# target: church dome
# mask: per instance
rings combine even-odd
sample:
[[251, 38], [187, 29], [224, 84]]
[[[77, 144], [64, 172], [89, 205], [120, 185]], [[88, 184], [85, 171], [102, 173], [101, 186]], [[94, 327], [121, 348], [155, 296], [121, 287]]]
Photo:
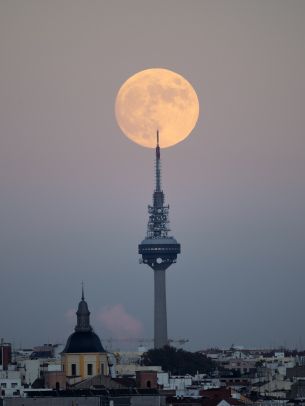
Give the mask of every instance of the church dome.
[[83, 286], [82, 288], [82, 295], [80, 303], [79, 301], [78, 309], [76, 313], [77, 317], [77, 322], [74, 333], [71, 334], [68, 339], [65, 347], [63, 353], [106, 353], [97, 334], [93, 330], [90, 324], [90, 312], [88, 308], [87, 302], [85, 300]]
[[76, 331], [70, 335], [68, 339], [65, 347], [63, 353], [100, 353], [105, 352], [100, 339], [97, 334], [92, 331]]

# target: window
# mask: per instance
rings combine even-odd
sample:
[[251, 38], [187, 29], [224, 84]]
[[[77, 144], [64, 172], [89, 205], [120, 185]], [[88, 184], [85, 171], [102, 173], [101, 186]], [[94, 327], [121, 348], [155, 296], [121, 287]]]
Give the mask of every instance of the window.
[[76, 364], [71, 364], [71, 375], [74, 376], [76, 375]]
[[18, 384], [14, 382], [15, 383], [11, 383], [11, 388], [15, 388], [19, 385]]
[[6, 388], [7, 386], [7, 384], [5, 383], [1, 383], [1, 388]]
[[87, 375], [89, 376], [93, 374], [93, 365], [91, 364], [87, 364]]
[[102, 362], [101, 367], [101, 374], [104, 375], [104, 365]]

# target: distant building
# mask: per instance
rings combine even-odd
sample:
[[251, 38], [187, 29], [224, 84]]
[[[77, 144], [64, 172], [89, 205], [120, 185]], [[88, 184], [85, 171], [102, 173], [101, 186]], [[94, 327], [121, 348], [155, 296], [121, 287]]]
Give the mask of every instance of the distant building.
[[157, 371], [148, 370], [144, 370], [142, 371], [137, 371], [136, 374], [136, 384], [137, 388], [146, 389], [151, 389], [149, 388], [157, 389], [158, 387], [157, 375]]
[[288, 398], [292, 400], [296, 400], [304, 402], [305, 400], [305, 380], [299, 380], [292, 384], [290, 393], [288, 394]]
[[7, 370], [8, 368], [8, 366], [11, 362], [11, 344], [9, 343], [5, 343], [3, 339], [1, 339], [0, 346], [0, 370]]
[[286, 374], [287, 372], [287, 378], [293, 380], [291, 379], [295, 379], [300, 378], [305, 379], [305, 366], [303, 365], [298, 365], [292, 368], [287, 368]]
[[99, 374], [105, 375], [109, 375], [109, 370], [107, 354], [103, 347], [100, 339], [96, 333], [95, 334], [90, 324], [90, 314], [87, 303], [84, 298], [84, 292], [82, 288], [82, 295], [76, 315], [77, 315], [77, 324], [74, 333], [71, 334], [62, 353], [62, 360], [63, 370], [66, 376], [68, 384], [74, 384], [80, 381]]
[[21, 384], [20, 374], [18, 371], [12, 370], [6, 370], [4, 371], [0, 371], [0, 400], [2, 396], [3, 397], [10, 396], [8, 397], [19, 396], [22, 392], [23, 388]]

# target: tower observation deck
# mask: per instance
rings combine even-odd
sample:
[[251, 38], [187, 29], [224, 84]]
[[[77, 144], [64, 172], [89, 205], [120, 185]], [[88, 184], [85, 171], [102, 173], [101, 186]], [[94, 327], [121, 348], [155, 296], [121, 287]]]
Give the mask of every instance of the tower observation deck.
[[168, 236], [170, 229], [168, 228], [169, 222], [168, 218], [169, 206], [165, 204], [165, 198], [161, 186], [161, 167], [159, 138], [159, 134], [157, 131], [157, 138], [155, 172], [156, 182], [155, 189], [153, 195], [153, 205], [148, 205], [148, 211], [149, 217], [147, 229], [147, 236], [138, 247], [139, 253], [142, 257], [140, 262], [148, 265], [154, 272], [154, 348], [161, 348], [168, 344], [167, 325], [166, 296], [166, 283], [165, 272], [168, 267], [177, 261], [177, 256], [180, 252], [180, 245], [173, 236]]

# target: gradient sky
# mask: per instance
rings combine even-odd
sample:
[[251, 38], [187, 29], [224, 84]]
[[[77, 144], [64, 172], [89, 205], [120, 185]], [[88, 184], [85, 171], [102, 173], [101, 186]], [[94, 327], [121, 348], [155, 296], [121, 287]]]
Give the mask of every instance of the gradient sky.
[[305, 78], [305, 2], [301, 0], [130, 0], [126, 1], [78, 0], [1, 0], [0, 5], [0, 225], [0, 280], [1, 336], [19, 346], [36, 345], [47, 342], [65, 342], [75, 323], [74, 312], [79, 300], [83, 280], [95, 330], [102, 337], [153, 337], [153, 272], [138, 263], [137, 244], [146, 236], [147, 212], [153, 190], [153, 151], [134, 144], [123, 135], [115, 122], [114, 103], [118, 89], [128, 77], [145, 68], [162, 67], [173, 70], [186, 77], [197, 91], [201, 108], [198, 124], [188, 140], [162, 151], [163, 184], [170, 210], [171, 228], [183, 248], [178, 263], [167, 271], [169, 337], [190, 339], [189, 349], [238, 344], [255, 347], [287, 345], [305, 348], [305, 324], [303, 319], [305, 274]]

